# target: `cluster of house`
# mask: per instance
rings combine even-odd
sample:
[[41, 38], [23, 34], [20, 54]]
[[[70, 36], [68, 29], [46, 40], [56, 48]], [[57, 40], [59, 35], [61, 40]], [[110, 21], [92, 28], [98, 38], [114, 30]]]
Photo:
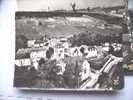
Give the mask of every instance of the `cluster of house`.
[[[91, 66], [89, 62], [88, 63], [88, 59], [94, 58], [98, 59], [102, 56], [107, 52], [109, 51], [109, 45], [110, 44], [106, 43], [101, 46], [92, 46], [82, 45], [78, 47], [71, 47], [69, 43], [66, 39], [62, 40], [64, 39], [57, 40], [59, 39], [52, 39], [48, 41], [50, 42], [36, 42], [35, 40], [31, 42], [31, 41], [32, 40], [28, 41], [28, 48], [23, 48], [18, 50], [16, 54], [15, 65], [19, 67], [28, 66], [33, 66], [36, 70], [40, 69], [38, 68], [39, 64], [39, 60], [42, 58], [46, 59], [46, 60], [49, 59], [49, 58], [47, 58], [47, 51], [50, 50], [51, 47], [54, 53], [51, 54], [50, 59], [50, 60], [55, 60], [57, 61], [56, 65], [61, 67], [61, 69], [58, 73], [57, 71], [57, 75], [63, 75], [63, 74], [65, 70], [66, 64], [63, 60], [66, 57], [83, 57], [87, 59], [84, 59], [81, 66], [82, 66], [82, 70], [80, 73], [81, 77], [81, 81], [88, 80], [85, 82], [79, 87], [82, 89], [84, 89], [88, 87], [93, 87], [98, 81], [100, 75], [103, 71], [110, 72], [110, 69], [111, 71], [113, 65], [116, 64], [121, 61], [121, 58], [116, 57], [112, 55], [109, 55], [105, 58], [107, 58], [107, 60], [103, 66], [99, 71], [96, 71], [92, 72], [91, 70]], [[91, 80], [86, 79], [89, 77], [91, 77]], [[60, 43], [60, 46], [56, 45], [59, 43]]]
[[93, 8], [91, 11], [100, 13], [99, 12], [101, 13], [114, 15], [120, 17], [122, 17], [124, 14], [125, 16], [124, 11], [126, 8], [123, 6], [117, 6], [115, 7], [110, 7], [104, 8], [96, 7], [98, 8]]
[[71, 47], [71, 46], [67, 39], [65, 38], [57, 39], [53, 38], [46, 42], [34, 40], [30, 40], [27, 42], [28, 46], [27, 48], [23, 48], [19, 49], [16, 53], [15, 63], [16, 65], [21, 67], [22, 66], [29, 66], [33, 65], [37, 70], [38, 66], [38, 61], [42, 58], [47, 59], [46, 54], [46, 52], [50, 49], [48, 48], [53, 48], [54, 52], [50, 59], [52, 60], [56, 59], [58, 61], [65, 58], [65, 57], [84, 56], [85, 58], [98, 57], [102, 55], [102, 53], [109, 50], [108, 45], [106, 44], [103, 46], [90, 46], [82, 45], [78, 47]]
[[53, 47], [60, 48], [61, 46], [64, 47], [68, 47], [70, 44], [67, 39], [68, 38], [63, 38], [59, 39], [55, 38], [50, 39], [48, 40], [49, 39], [37, 40], [28, 40], [27, 45], [29, 48], [36, 48], [48, 46]]

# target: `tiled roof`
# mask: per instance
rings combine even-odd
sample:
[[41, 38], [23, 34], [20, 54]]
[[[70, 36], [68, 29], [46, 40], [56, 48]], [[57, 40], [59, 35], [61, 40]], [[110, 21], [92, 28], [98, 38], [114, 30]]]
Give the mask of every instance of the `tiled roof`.
[[15, 55], [15, 59], [21, 59], [30, 58], [30, 53], [26, 53], [24, 54], [17, 54]]

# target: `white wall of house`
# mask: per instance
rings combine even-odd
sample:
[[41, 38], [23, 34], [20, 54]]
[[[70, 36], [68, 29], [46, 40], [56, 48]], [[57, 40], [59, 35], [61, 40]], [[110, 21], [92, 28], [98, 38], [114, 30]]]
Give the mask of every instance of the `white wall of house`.
[[27, 66], [31, 65], [31, 60], [28, 58], [24, 58], [26, 59], [17, 59], [15, 60], [15, 64], [20, 67], [23, 66]]
[[82, 68], [81, 77], [81, 81], [85, 80], [86, 79], [91, 75], [91, 71], [90, 64], [87, 60], [84, 60], [82, 64]]
[[46, 50], [41, 50], [43, 51], [37, 51], [31, 52], [30, 56], [31, 60], [34, 59], [39, 60], [41, 58], [46, 58]]

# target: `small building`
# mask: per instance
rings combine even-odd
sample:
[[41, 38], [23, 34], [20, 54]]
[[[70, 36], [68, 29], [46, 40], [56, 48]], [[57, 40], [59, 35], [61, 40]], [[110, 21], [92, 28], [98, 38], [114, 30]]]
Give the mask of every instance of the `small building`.
[[20, 67], [25, 66], [30, 66], [31, 65], [30, 54], [28, 53], [24, 53], [26, 54], [16, 54], [15, 59], [15, 64]]
[[34, 44], [34, 47], [43, 47], [44, 46], [44, 42], [40, 40], [36, 40]]
[[41, 59], [42, 58], [46, 58], [46, 50], [35, 50], [37, 51], [32, 51], [30, 54], [31, 61], [32, 60], [37, 60], [37, 61]]
[[53, 47], [57, 47], [56, 46], [60, 41], [58, 39], [54, 38], [48, 41], [49, 45], [49, 46]]
[[27, 43], [28, 48], [29, 47], [33, 47], [36, 40], [28, 40]]

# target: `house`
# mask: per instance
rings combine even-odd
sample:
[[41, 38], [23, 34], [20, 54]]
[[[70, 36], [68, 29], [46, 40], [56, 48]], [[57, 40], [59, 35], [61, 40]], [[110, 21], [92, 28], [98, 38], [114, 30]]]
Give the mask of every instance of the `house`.
[[83, 81], [87, 79], [89, 76], [90, 78], [91, 70], [90, 63], [86, 60], [84, 60], [82, 64], [81, 79], [81, 81]]
[[38, 50], [35, 50], [30, 53], [30, 58], [32, 63], [32, 67], [33, 65], [35, 69], [38, 70], [38, 65], [39, 67], [38, 61], [42, 58], [46, 59], [44, 58], [46, 58], [46, 50], [48, 49], [42, 49]]
[[15, 65], [20, 66], [18, 67], [26, 66], [30, 66], [31, 65], [30, 54], [28, 53], [24, 53], [26, 54], [16, 54], [15, 59]]
[[28, 48], [29, 47], [33, 47], [36, 40], [28, 40], [27, 43]]
[[18, 66], [30, 66], [31, 65], [35, 67], [36, 70], [38, 66], [38, 60], [40, 60], [40, 58], [46, 58], [46, 52], [47, 48], [43, 47], [45, 48], [40, 47], [42, 48], [31, 48], [19, 49], [17, 53], [16, 52], [15, 60], [15, 64]]
[[59, 42], [59, 40], [55, 38], [52, 39], [48, 41], [50, 47], [56, 47], [56, 46]]
[[43, 47], [44, 46], [44, 42], [40, 40], [36, 40], [34, 43], [34, 47]]
[[32, 61], [33, 59], [36, 60], [40, 60], [42, 58], [46, 58], [46, 50], [35, 50], [37, 51], [33, 51], [30, 53], [30, 57]]

